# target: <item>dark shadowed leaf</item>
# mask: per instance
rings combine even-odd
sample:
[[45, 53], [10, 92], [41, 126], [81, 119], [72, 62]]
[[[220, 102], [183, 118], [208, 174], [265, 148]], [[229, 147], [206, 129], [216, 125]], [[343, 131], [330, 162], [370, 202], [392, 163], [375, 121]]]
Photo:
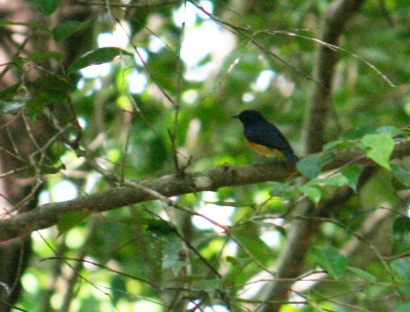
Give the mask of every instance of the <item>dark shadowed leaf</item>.
[[319, 266], [328, 273], [331, 277], [335, 279], [339, 279], [344, 276], [347, 266], [347, 261], [345, 257], [340, 254], [336, 248], [329, 246], [317, 246], [313, 247], [311, 253], [317, 264]]
[[359, 180], [361, 174], [364, 168], [356, 164], [351, 164], [353, 165], [345, 166], [341, 169], [341, 173], [347, 178], [348, 184], [356, 193], [357, 189], [357, 184]]
[[79, 212], [74, 212], [65, 214], [59, 221], [57, 225], [58, 230], [59, 234], [57, 235], [61, 235], [65, 233], [83, 221], [91, 215], [93, 213], [90, 211], [77, 211]]
[[90, 21], [85, 22], [73, 21], [70, 21], [63, 23], [55, 27], [52, 31], [53, 36], [56, 42], [59, 42], [69, 37], [78, 31], [87, 26], [90, 24]]
[[407, 258], [403, 258], [395, 260], [390, 263], [391, 268], [395, 275], [398, 283], [399, 284], [399, 288], [403, 294], [408, 296], [410, 293], [410, 271], [409, 269], [410, 265], [410, 261], [408, 257]]
[[354, 267], [350, 267], [350, 265], [347, 269], [356, 275], [367, 281], [371, 282], [375, 282], [377, 280], [376, 276], [373, 275], [361, 269]]
[[331, 154], [324, 153], [322, 154], [315, 154], [307, 156], [302, 159], [298, 162], [297, 163], [297, 168], [301, 174], [302, 174], [306, 177], [311, 179], [317, 177], [324, 165], [332, 159], [332, 158]]
[[397, 165], [393, 164], [392, 167], [393, 173], [395, 177], [396, 178], [402, 183], [407, 186], [410, 186], [410, 170], [400, 165]]
[[61, 2], [61, 0], [24, 0], [37, 6], [41, 12], [45, 14], [47, 16], [51, 15], [59, 6]]
[[394, 235], [398, 238], [405, 236], [408, 236], [409, 240], [410, 238], [410, 218], [406, 216], [402, 216], [394, 220], [393, 227], [393, 231]]

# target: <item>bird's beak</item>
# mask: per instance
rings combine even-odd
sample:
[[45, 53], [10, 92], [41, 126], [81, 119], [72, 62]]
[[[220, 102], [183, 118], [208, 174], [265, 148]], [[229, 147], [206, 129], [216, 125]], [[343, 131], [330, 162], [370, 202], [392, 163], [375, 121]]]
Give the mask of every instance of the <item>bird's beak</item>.
[[238, 115], [234, 115], [234, 116], [231, 117], [233, 118], [239, 118]]

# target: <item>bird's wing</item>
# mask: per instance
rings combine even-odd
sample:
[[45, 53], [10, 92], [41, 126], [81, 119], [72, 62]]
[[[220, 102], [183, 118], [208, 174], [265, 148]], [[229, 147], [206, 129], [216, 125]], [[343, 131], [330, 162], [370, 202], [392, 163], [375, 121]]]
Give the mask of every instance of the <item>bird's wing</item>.
[[284, 136], [274, 125], [268, 122], [260, 123], [256, 125], [251, 127], [247, 127], [245, 131], [245, 135], [247, 139], [251, 141], [256, 143], [283, 151], [287, 151], [293, 153], [293, 150]]

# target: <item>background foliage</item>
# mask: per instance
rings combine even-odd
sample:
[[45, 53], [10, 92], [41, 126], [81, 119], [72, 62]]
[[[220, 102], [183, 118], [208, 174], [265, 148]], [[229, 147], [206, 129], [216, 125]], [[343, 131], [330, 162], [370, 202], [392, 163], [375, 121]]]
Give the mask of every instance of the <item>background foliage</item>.
[[[309, 155], [298, 164], [299, 174], [284, 176], [282, 181], [226, 188], [172, 197], [174, 205], [161, 199], [96, 214], [91, 202], [90, 211], [67, 214], [53, 227], [33, 233], [33, 254], [22, 278], [23, 292], [15, 306], [28, 311], [280, 311], [407, 311], [410, 291], [409, 249], [410, 224], [408, 210], [410, 177], [406, 158], [390, 159], [398, 140], [407, 141], [406, 125], [410, 112], [409, 92], [410, 0], [368, 0], [346, 26], [335, 50], [338, 60], [332, 85], [330, 109], [324, 117], [326, 128], [321, 134], [326, 145], [319, 154]], [[17, 53], [2, 66], [18, 80], [12, 85], [4, 85], [0, 95], [2, 113], [25, 117], [34, 122], [45, 119], [53, 124], [46, 157], [45, 150], [30, 158], [32, 169], [29, 175], [43, 182], [38, 204], [68, 200], [114, 187], [125, 180], [140, 181], [170, 174], [206, 170], [227, 163], [238, 165], [267, 161], [247, 150], [243, 141], [241, 124], [230, 117], [245, 109], [258, 109], [282, 130], [299, 156], [304, 155], [309, 111], [314, 86], [325, 89], [314, 73], [318, 67], [317, 53], [327, 11], [334, 5], [333, 1], [245, 1], [94, 1], [27, 1], [37, 17], [29, 21], [1, 19], [1, 27], [14, 32], [16, 25], [35, 35], [45, 36], [50, 44], [34, 46], [30, 53]], [[298, 226], [298, 221], [310, 224], [312, 239], [305, 248], [303, 265], [294, 271], [300, 274], [281, 279], [280, 267], [297, 265], [280, 263], [286, 250], [301, 246], [289, 246], [292, 227]], [[357, 161], [339, 166], [333, 171], [320, 172], [334, 154], [347, 152], [351, 147], [375, 162]], [[289, 286], [288, 298], [278, 300], [279, 308], [266, 303], [274, 279]], [[57, 12], [73, 10], [74, 4], [89, 11], [86, 20], [75, 16], [54, 26]], [[299, 205], [304, 202], [321, 213], [315, 216], [302, 214]]]

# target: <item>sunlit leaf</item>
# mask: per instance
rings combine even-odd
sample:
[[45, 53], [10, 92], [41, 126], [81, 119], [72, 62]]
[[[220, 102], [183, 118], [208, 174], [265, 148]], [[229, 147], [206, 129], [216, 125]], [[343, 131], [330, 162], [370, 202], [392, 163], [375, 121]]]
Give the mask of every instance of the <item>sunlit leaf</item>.
[[344, 276], [345, 272], [347, 268], [347, 261], [345, 257], [340, 254], [336, 248], [329, 246], [316, 246], [312, 248], [311, 253], [317, 264], [319, 266], [328, 273], [331, 277], [335, 279], [339, 279]]
[[376, 134], [369, 134], [364, 136], [361, 141], [365, 148], [364, 151], [367, 157], [371, 159], [380, 165], [387, 169], [391, 169], [389, 162], [391, 154], [394, 148], [394, 141], [389, 133], [380, 133]]
[[126, 51], [120, 48], [112, 47], [107, 47], [103, 48], [99, 48], [84, 55], [73, 63], [73, 64], [68, 67], [68, 73], [72, 73], [76, 71], [92, 65], [96, 65], [111, 62], [115, 57], [124, 55], [133, 57], [132, 53]]

